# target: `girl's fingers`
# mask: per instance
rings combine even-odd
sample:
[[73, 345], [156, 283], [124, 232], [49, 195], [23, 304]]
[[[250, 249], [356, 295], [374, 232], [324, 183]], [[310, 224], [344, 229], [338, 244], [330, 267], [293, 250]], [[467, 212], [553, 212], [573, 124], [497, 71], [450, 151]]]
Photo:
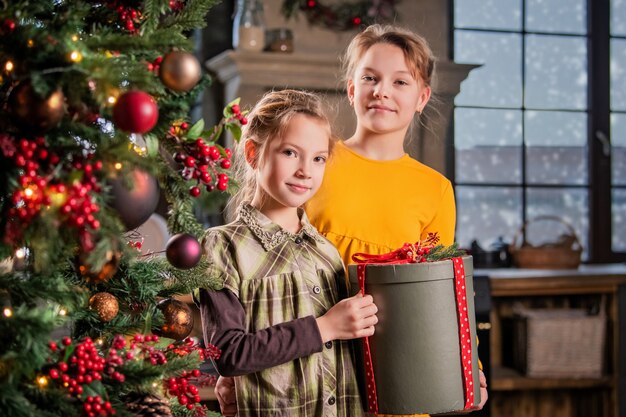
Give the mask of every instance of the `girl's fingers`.
[[373, 316], [377, 313], [378, 309], [374, 304], [371, 304], [360, 309], [359, 312], [360, 317], [364, 318], [368, 317]]
[[369, 337], [373, 335], [375, 331], [374, 325], [369, 327], [365, 328], [357, 332], [356, 337], [356, 338]]

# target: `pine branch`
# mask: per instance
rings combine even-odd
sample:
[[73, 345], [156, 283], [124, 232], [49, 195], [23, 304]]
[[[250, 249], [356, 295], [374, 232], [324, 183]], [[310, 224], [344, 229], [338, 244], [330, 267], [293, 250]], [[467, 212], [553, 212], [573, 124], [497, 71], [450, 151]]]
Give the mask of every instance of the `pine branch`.
[[165, 195], [170, 207], [168, 214], [168, 229], [175, 233], [189, 233], [198, 237], [205, 231], [197, 220], [193, 213], [193, 202], [188, 193], [188, 187], [184, 180], [179, 176], [169, 176], [165, 179], [166, 185], [166, 190]]
[[16, 305], [27, 304], [31, 305], [40, 299], [45, 299], [56, 302], [66, 308], [73, 309], [73, 307], [79, 305], [84, 296], [66, 281], [66, 277], [63, 271], [53, 270], [49, 272], [35, 273], [24, 271], [18, 271], [8, 274], [0, 275], [0, 288], [9, 289], [12, 303]]
[[144, 20], [141, 27], [141, 32], [142, 36], [151, 36], [157, 28], [159, 26], [161, 15], [168, 11], [169, 11], [169, 0], [144, 0], [142, 9]]
[[458, 244], [456, 242], [449, 246], [439, 245], [432, 248], [426, 256], [427, 261], [432, 262], [467, 255], [466, 251], [458, 248]]
[[108, 50], [110, 51], [114, 50], [123, 51], [127, 54], [133, 53], [140, 54], [145, 53], [146, 50], [158, 50], [163, 51], [173, 47], [177, 47], [185, 49], [192, 49], [193, 45], [191, 41], [182, 34], [180, 27], [172, 26], [158, 29], [151, 33], [149, 37], [137, 36], [130, 36], [111, 29], [106, 29], [101, 32], [103, 33], [95, 34], [85, 41], [86, 45], [91, 49], [104, 51]]
[[187, 30], [197, 28], [202, 28], [206, 26], [205, 16], [208, 11], [213, 5], [217, 3], [217, 0], [187, 0], [185, 8], [178, 13], [168, 16], [164, 21], [162, 25], [164, 27], [178, 27], [178, 30]]
[[11, 378], [17, 381], [24, 376], [34, 378], [34, 371], [43, 365], [49, 353], [48, 342], [52, 330], [60, 325], [64, 321], [52, 309], [40, 308], [32, 309], [23, 305], [14, 309], [11, 317], [0, 320], [0, 362], [7, 364], [11, 369]]

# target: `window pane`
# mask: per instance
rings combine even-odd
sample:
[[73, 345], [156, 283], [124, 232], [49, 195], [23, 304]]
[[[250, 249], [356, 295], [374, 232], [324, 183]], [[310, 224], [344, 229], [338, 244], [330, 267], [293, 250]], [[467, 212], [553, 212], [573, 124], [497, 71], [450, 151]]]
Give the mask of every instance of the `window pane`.
[[521, 73], [521, 35], [513, 34], [485, 33], [462, 30], [456, 30], [455, 35], [455, 61], [459, 63], [466, 63], [483, 64], [483, 66], [472, 70], [468, 77], [462, 84], [460, 93], [455, 100], [455, 105], [470, 105], [494, 107], [521, 107], [522, 88]]
[[586, 34], [586, 0], [526, 0], [526, 30], [555, 33], [582, 34]]
[[455, 113], [455, 143], [456, 181], [462, 183], [512, 183], [519, 184], [521, 180], [521, 152], [522, 138], [521, 111], [482, 109], [456, 108]]
[[521, 0], [455, 0], [454, 5], [454, 23], [455, 27], [467, 27], [489, 29], [496, 29], [517, 31], [521, 29]]
[[611, 0], [611, 35], [618, 36], [626, 36], [626, 0]]
[[527, 35], [526, 40], [526, 79], [525, 102], [526, 107], [538, 109], [567, 109], [582, 110], [586, 108], [587, 102], [587, 55], [586, 38], [533, 35]]
[[616, 252], [626, 252], [626, 189], [614, 189], [612, 193], [612, 250]]
[[612, 151], [611, 155], [612, 177], [612, 185], [626, 185], [626, 114], [611, 114], [611, 139]]
[[487, 248], [496, 241], [498, 237], [502, 236], [504, 240], [510, 242], [515, 232], [520, 228], [521, 220], [521, 189], [517, 187], [506, 188], [502, 187], [481, 187], [457, 186], [455, 190], [458, 208], [456, 239], [461, 247], [469, 248], [472, 240], [477, 240], [482, 248]]
[[610, 70], [611, 86], [610, 91], [611, 97], [611, 110], [626, 110], [626, 40], [622, 39], [611, 39], [611, 46]]
[[[551, 215], [559, 217], [573, 227], [579, 240], [583, 247], [583, 259], [586, 258], [586, 253], [588, 246], [588, 194], [587, 189], [559, 188], [529, 188], [527, 192], [527, 219], [531, 220], [541, 215]], [[541, 221], [536, 225], [527, 227], [527, 239], [529, 243], [536, 245], [544, 243], [554, 243], [568, 228], [558, 222], [548, 221]]]
[[587, 113], [568, 112], [526, 111], [525, 116], [526, 170], [527, 181], [531, 184], [587, 184], [588, 180], [587, 169], [587, 149], [586, 145], [587, 127]]

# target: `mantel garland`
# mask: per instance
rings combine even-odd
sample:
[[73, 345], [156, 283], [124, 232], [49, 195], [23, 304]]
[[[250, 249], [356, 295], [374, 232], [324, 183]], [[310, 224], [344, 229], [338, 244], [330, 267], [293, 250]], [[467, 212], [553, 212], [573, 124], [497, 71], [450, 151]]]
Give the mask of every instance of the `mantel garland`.
[[310, 24], [322, 26], [329, 29], [339, 31], [348, 31], [359, 27], [365, 25], [376, 23], [391, 22], [395, 20], [397, 16], [396, 6], [399, 0], [367, 0], [348, 3], [342, 3], [335, 5], [326, 5], [317, 0], [284, 0], [281, 9], [283, 15], [288, 19], [294, 17], [298, 11], [303, 12]]

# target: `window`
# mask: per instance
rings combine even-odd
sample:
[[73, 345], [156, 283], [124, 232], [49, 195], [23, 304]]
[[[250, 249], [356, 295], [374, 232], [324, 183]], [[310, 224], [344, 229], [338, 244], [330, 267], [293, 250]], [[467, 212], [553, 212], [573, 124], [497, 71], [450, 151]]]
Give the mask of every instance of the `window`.
[[[485, 248], [501, 237], [510, 242], [522, 238], [519, 232], [527, 221], [526, 238], [530, 243], [537, 244], [554, 241], [571, 226], [585, 249], [583, 256], [587, 261], [602, 262], [626, 259], [626, 110], [626, 0], [613, 0], [609, 11], [608, 3], [583, 0], [456, 0], [454, 4], [454, 62], [482, 65], [470, 73], [455, 101], [455, 153], [454, 175], [458, 210], [457, 241], [466, 248], [474, 238]], [[528, 222], [540, 215], [558, 216], [563, 222]]]

